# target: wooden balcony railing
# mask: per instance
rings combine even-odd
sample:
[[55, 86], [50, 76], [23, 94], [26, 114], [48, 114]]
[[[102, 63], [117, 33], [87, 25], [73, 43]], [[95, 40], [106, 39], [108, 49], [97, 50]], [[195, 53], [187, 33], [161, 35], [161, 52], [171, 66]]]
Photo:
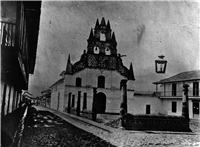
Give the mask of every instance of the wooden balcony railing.
[[[156, 95], [160, 97], [182, 97], [183, 95], [183, 91], [177, 91], [172, 93], [172, 91], [158, 91], [160, 92], [156, 92]], [[196, 91], [195, 94], [193, 91], [189, 91], [188, 94], [189, 97], [200, 97], [200, 91]]]
[[15, 45], [15, 38], [16, 32], [15, 34], [16, 30], [16, 24], [8, 22], [5, 22], [1, 21], [0, 24], [1, 28], [0, 33], [1, 31], [0, 37], [1, 45], [5, 46], [6, 47], [14, 47]]

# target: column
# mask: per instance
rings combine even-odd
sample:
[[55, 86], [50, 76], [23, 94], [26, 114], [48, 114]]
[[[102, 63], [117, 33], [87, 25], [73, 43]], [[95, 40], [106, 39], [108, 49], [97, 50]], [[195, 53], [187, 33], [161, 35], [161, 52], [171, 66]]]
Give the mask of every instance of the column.
[[71, 105], [71, 97], [72, 93], [70, 92], [68, 96], [68, 111], [66, 112], [70, 113]]
[[122, 98], [122, 102], [120, 106], [121, 109], [124, 109], [125, 113], [127, 113], [127, 84], [126, 86], [127, 80], [125, 79], [120, 81], [122, 82], [120, 83], [121, 87]]
[[5, 114], [5, 107], [6, 93], [7, 86], [8, 85], [4, 84], [3, 97], [1, 109], [1, 116], [4, 116]]
[[127, 84], [126, 86], [127, 81], [125, 78], [123, 81], [122, 79], [120, 85], [121, 93], [122, 101], [120, 106], [120, 110], [121, 122], [121, 127], [124, 127], [125, 114], [127, 113]]
[[95, 121], [96, 121], [97, 112], [96, 111], [96, 100], [97, 88], [93, 88], [93, 98], [92, 111], [92, 120]]
[[16, 91], [17, 92], [16, 101], [15, 107], [17, 110], [18, 106], [18, 101], [19, 93], [20, 92]]
[[72, 107], [75, 107], [75, 94], [73, 94], [72, 97]]
[[[19, 93], [19, 107], [23, 106], [22, 105], [22, 101], [21, 99], [22, 97], [22, 93]], [[35, 104], [35, 101], [34, 102]]]
[[83, 104], [83, 109], [87, 109], [87, 93], [84, 93]]
[[13, 95], [12, 107], [12, 111], [16, 110], [15, 109], [16, 97], [16, 92], [14, 88]]
[[8, 100], [7, 113], [8, 114], [9, 113], [10, 101], [11, 91], [12, 87], [10, 85], [9, 91]]
[[77, 116], [80, 116], [80, 110], [81, 96], [81, 91], [78, 91], [78, 95], [77, 106], [76, 113], [77, 111]]
[[188, 93], [189, 89], [188, 91], [189, 85], [188, 84], [184, 84], [183, 87], [183, 91], [182, 106], [182, 116], [189, 120], [189, 115], [188, 100]]

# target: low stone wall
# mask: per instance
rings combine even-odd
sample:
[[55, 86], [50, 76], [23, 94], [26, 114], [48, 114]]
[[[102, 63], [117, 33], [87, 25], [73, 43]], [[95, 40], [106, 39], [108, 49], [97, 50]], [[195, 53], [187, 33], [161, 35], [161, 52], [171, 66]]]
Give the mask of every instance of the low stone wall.
[[76, 115], [77, 113], [77, 112], [76, 108], [71, 108], [70, 110], [70, 114]]
[[191, 132], [191, 130], [189, 127], [189, 120], [188, 120], [181, 116], [180, 117], [176, 116], [167, 116], [149, 115], [135, 115], [127, 114], [124, 118], [124, 128], [128, 130], [137, 130], [139, 131], [144, 130], [148, 130], [165, 131], [170, 131], [187, 132]]
[[24, 113], [27, 106], [28, 105], [24, 105], [20, 107], [15, 110], [11, 113], [7, 114], [6, 116], [2, 117], [1, 122], [1, 145], [2, 147], [9, 146], [13, 143], [14, 139], [15, 132], [16, 132], [20, 123], [21, 119], [22, 118]]
[[81, 112], [81, 116], [88, 119], [92, 120], [92, 111], [90, 110], [84, 110], [82, 111]]

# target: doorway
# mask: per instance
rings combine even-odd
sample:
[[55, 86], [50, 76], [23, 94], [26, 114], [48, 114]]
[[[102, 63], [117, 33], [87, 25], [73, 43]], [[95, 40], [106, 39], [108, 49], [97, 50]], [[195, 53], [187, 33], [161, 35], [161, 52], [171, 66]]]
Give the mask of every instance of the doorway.
[[106, 95], [104, 93], [100, 92], [96, 94], [96, 109], [97, 113], [105, 113], [106, 107]]
[[150, 114], [151, 113], [150, 109], [151, 111], [150, 105], [146, 105], [146, 114]]
[[199, 102], [197, 101], [193, 101], [193, 118], [198, 119], [199, 119]]

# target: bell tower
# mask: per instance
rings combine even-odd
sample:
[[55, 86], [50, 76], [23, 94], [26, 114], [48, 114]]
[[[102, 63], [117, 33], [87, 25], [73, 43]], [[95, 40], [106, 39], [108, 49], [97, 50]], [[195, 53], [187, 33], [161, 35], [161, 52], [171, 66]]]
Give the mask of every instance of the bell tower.
[[109, 19], [106, 24], [106, 22], [104, 18], [103, 17], [100, 23], [99, 22], [98, 18], [96, 21], [95, 27], [91, 29], [89, 36], [87, 40], [88, 45], [87, 46], [87, 52], [85, 49], [79, 61], [72, 65], [69, 56], [67, 67], [66, 74], [70, 74], [73, 75], [73, 74], [85, 69], [85, 68], [96, 69], [103, 71], [103, 70], [116, 71], [126, 79], [129, 80], [134, 80], [134, 75], [133, 71], [132, 64], [130, 65], [130, 69], [124, 66], [121, 58], [122, 56], [121, 55], [117, 53], [117, 42], [115, 37], [115, 33], [111, 30]]
[[116, 50], [117, 43], [116, 41], [114, 32], [112, 33], [109, 20], [108, 19], [107, 25], [104, 18], [105, 17], [103, 17], [100, 24], [98, 18], [96, 21], [95, 28], [91, 30], [89, 37], [87, 41], [88, 41], [87, 52], [89, 54], [96, 54], [110, 56], [117, 56], [117, 48]]

